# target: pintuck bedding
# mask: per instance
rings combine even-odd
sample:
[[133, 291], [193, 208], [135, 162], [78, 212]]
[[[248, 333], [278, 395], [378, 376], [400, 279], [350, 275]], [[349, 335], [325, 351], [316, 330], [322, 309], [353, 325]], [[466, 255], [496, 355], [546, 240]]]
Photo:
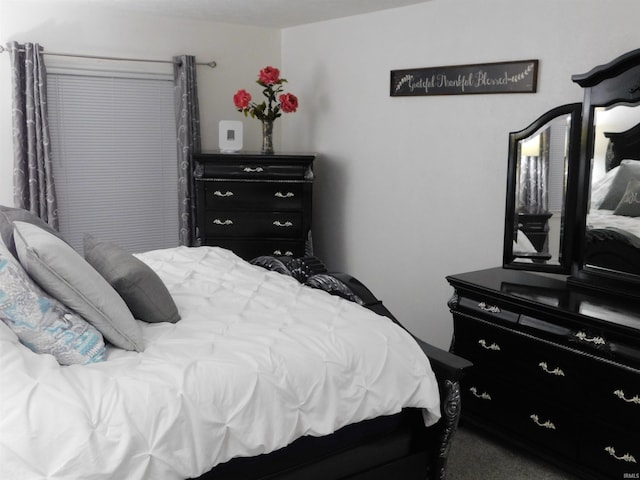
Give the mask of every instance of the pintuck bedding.
[[135, 330], [141, 334], [141, 348], [120, 349], [106, 339], [103, 355], [91, 363], [63, 366], [50, 354], [38, 354], [23, 344], [9, 324], [0, 321], [0, 479], [156, 479], [169, 480], [196, 477], [231, 458], [253, 456], [282, 448], [302, 436], [324, 436], [352, 423], [397, 412], [406, 407], [422, 408], [426, 426], [435, 423], [440, 415], [440, 399], [436, 380], [426, 356], [409, 334], [393, 322], [347, 300], [299, 284], [295, 279], [249, 264], [227, 250], [214, 247], [180, 247], [141, 253], [134, 257], [158, 275], [179, 312], [179, 320], [151, 322], [135, 319]]

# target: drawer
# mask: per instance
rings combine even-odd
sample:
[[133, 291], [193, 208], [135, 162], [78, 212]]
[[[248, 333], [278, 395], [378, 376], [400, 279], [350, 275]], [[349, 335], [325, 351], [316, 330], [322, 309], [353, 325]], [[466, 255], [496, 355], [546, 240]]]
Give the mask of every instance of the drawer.
[[517, 405], [517, 414], [513, 426], [521, 436], [539, 445], [543, 448], [563, 455], [573, 459], [577, 458], [578, 452], [579, 430], [579, 422], [576, 414], [567, 408], [561, 407], [561, 401], [544, 400], [537, 396], [537, 390], [523, 390], [514, 400]]
[[[482, 366], [488, 363], [499, 366], [502, 370], [507, 369], [512, 369], [521, 362], [521, 352], [526, 348], [525, 340], [522, 336], [460, 313], [454, 312], [454, 339], [453, 352], [472, 361], [475, 365]], [[518, 375], [518, 371], [513, 370], [512, 375]]]
[[520, 228], [525, 229], [526, 233], [529, 234], [532, 232], [548, 232], [549, 228], [546, 218], [545, 220], [520, 222], [518, 225]]
[[471, 412], [485, 420], [503, 426], [507, 426], [513, 422], [509, 415], [509, 411], [513, 404], [513, 390], [509, 386], [508, 382], [500, 378], [491, 376], [490, 374], [484, 375], [475, 371], [475, 367], [465, 376], [461, 383], [462, 413]]
[[202, 243], [203, 245], [218, 246], [232, 251], [245, 260], [250, 260], [257, 257], [266, 255], [273, 256], [284, 256], [301, 257], [305, 255], [305, 242], [300, 240], [296, 241], [286, 240], [263, 240], [259, 239], [253, 240], [240, 240], [228, 238], [224, 238], [206, 237]]
[[310, 169], [307, 164], [303, 163], [296, 164], [290, 163], [267, 163], [259, 161], [251, 161], [251, 159], [239, 159], [233, 161], [209, 163], [203, 165], [200, 173], [202, 177], [223, 179], [228, 178], [272, 179], [298, 179], [302, 180], [312, 176]]
[[584, 374], [587, 396], [592, 404], [597, 407], [597, 415], [611, 423], [632, 427], [640, 432], [640, 373], [623, 367], [617, 367], [609, 363], [593, 361], [585, 362]]
[[457, 309], [478, 317], [493, 320], [491, 321], [497, 320], [508, 323], [513, 324], [517, 323], [519, 318], [519, 314], [507, 308], [498, 302], [492, 300], [478, 299], [474, 299], [467, 297], [460, 297], [458, 304]]
[[303, 233], [302, 216], [300, 212], [271, 212], [237, 211], [230, 210], [228, 211], [207, 211], [201, 227], [205, 236], [222, 237], [254, 236], [263, 237], [300, 237]]
[[304, 201], [303, 194], [303, 184], [290, 182], [206, 182], [204, 189], [204, 200], [206, 209], [248, 209], [282, 211], [287, 210], [302, 210]]
[[522, 349], [520, 355], [520, 369], [518, 378], [525, 383], [526, 387], [536, 390], [538, 396], [554, 398], [558, 403], [563, 403], [581, 401], [585, 391], [582, 383], [584, 366], [577, 354], [554, 345], [532, 339], [529, 339]]
[[640, 434], [637, 429], [621, 430], [597, 423], [590, 423], [588, 427], [582, 432], [579, 453], [579, 461], [601, 472], [604, 478], [618, 479], [631, 478], [640, 478]]

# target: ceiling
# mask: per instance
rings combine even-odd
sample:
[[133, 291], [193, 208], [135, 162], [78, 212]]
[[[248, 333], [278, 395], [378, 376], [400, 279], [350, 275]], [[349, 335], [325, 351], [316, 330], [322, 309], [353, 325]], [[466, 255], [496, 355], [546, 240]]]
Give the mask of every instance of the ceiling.
[[[333, 19], [426, 2], [431, 0], [47, 0], [46, 5], [56, 5], [62, 8], [88, 4], [122, 10], [206, 20], [218, 22], [278, 28], [283, 28]], [[21, 3], [42, 3], [42, 0], [21, 0]]]

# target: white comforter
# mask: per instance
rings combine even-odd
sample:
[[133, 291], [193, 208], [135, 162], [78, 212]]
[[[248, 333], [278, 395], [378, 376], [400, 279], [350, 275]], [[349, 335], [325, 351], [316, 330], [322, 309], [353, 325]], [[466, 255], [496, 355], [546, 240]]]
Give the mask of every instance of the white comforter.
[[612, 227], [624, 230], [640, 238], [640, 217], [632, 217], [620, 215], [614, 215], [612, 210], [607, 210], [591, 209], [587, 217], [587, 228], [610, 228]]
[[141, 354], [109, 347], [107, 362], [83, 366], [60, 367], [50, 355], [36, 355], [20, 344], [14, 334], [0, 321], [0, 478], [10, 480], [43, 479], [153, 479], [172, 480], [197, 476], [234, 456], [251, 456], [281, 448], [302, 435], [326, 435], [345, 425], [384, 414], [392, 414], [407, 406], [424, 408], [426, 424], [435, 422], [439, 416], [439, 398], [436, 382], [426, 357], [408, 334], [387, 319], [347, 301], [300, 285], [293, 279], [249, 265], [227, 250], [209, 247], [179, 248], [142, 253], [139, 257], [157, 271], [171, 292], [183, 317], [177, 324], [142, 324], [146, 350]]

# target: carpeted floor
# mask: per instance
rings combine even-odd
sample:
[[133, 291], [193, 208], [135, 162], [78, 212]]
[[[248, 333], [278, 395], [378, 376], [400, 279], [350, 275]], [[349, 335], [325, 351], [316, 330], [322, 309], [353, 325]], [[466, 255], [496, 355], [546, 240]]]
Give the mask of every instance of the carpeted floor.
[[567, 480], [581, 480], [576, 477], [518, 449], [512, 449], [480, 434], [477, 430], [461, 425], [456, 432], [449, 456], [447, 480]]

